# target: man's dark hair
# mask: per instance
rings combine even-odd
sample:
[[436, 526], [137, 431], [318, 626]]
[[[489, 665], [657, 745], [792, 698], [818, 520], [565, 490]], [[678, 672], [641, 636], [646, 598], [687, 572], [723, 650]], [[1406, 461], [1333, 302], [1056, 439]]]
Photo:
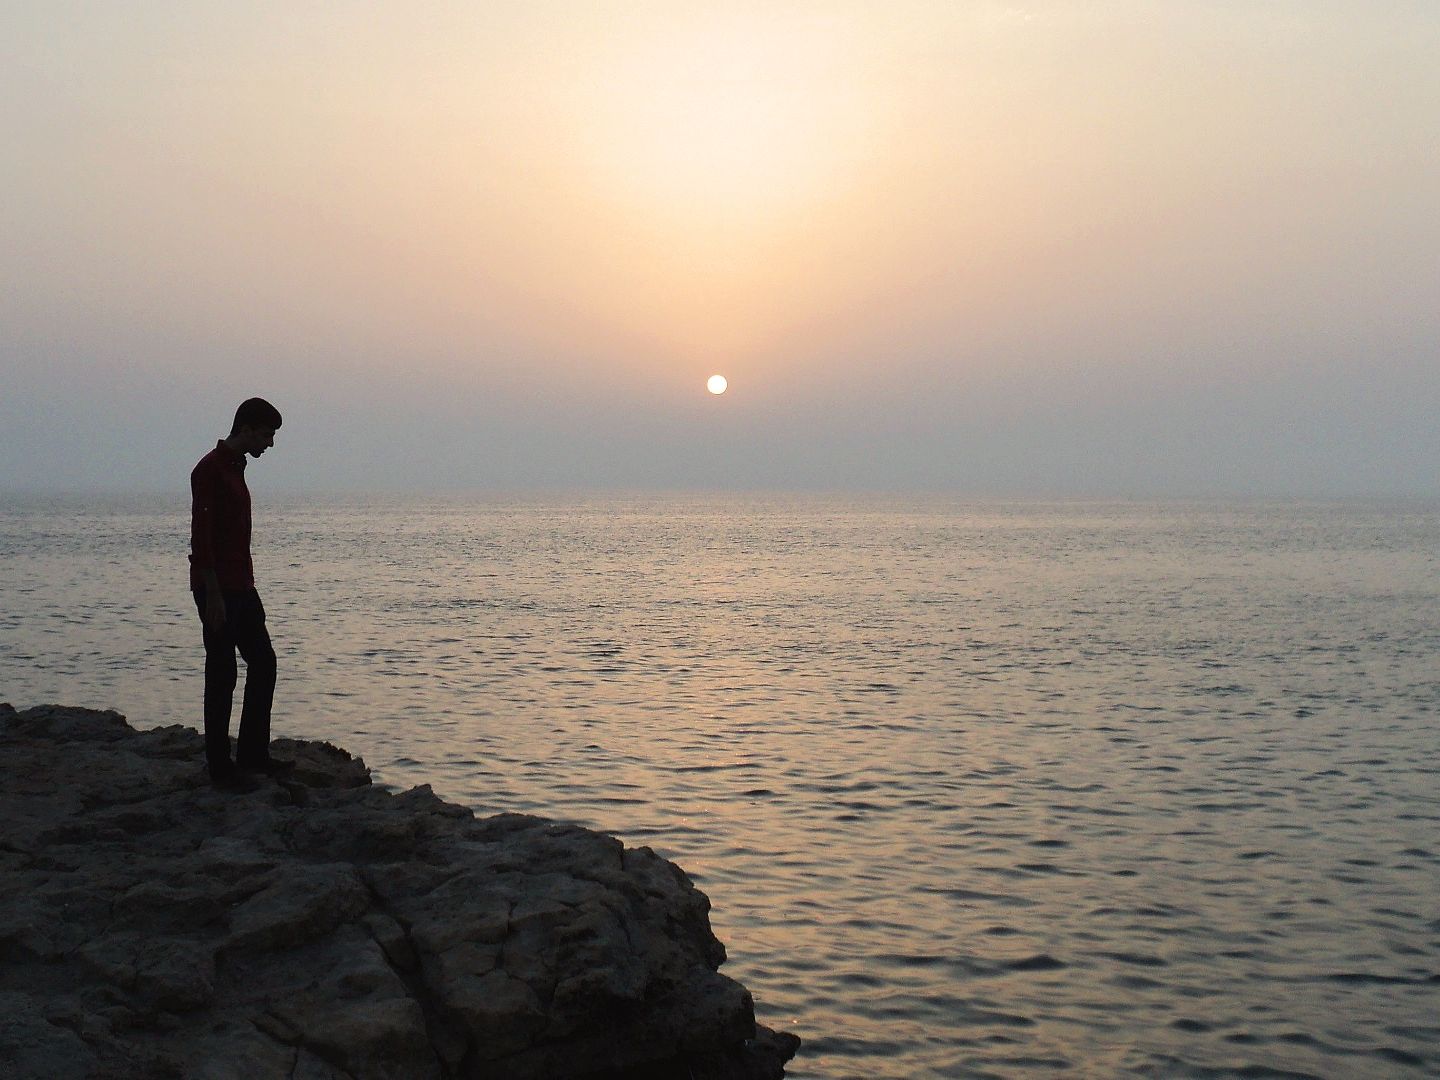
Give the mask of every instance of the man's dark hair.
[[279, 429], [282, 424], [281, 414], [274, 406], [264, 399], [256, 397], [242, 402], [236, 412], [232, 426], [232, 434], [236, 433], [243, 427], [258, 429], [268, 428]]

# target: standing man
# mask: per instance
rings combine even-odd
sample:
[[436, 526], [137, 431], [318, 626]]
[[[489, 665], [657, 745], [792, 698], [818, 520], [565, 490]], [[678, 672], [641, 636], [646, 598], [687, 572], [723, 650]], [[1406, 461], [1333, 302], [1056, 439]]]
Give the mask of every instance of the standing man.
[[[276, 677], [276, 658], [265, 624], [265, 612], [255, 587], [250, 549], [252, 501], [245, 480], [246, 454], [257, 458], [272, 445], [283, 420], [273, 404], [253, 397], [239, 405], [230, 434], [199, 462], [191, 474], [192, 522], [190, 583], [202, 621], [205, 652], [204, 723], [206, 761], [213, 784], [231, 792], [256, 789], [250, 773], [280, 774], [291, 766], [269, 756], [271, 708]], [[247, 673], [234, 762], [230, 755], [229, 726], [237, 674], [236, 650], [246, 662]]]

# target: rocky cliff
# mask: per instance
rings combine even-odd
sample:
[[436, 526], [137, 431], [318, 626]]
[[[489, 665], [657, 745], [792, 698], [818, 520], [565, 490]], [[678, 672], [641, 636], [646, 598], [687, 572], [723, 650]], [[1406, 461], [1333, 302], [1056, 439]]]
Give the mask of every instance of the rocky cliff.
[[7, 1078], [293, 1078], [297, 1080], [467, 1078], [681, 1078], [739, 1080], [779, 1077], [799, 1041], [756, 1027], [749, 993], [716, 970], [726, 953], [708, 926], [708, 900], [672, 862], [592, 831], [517, 814], [480, 819], [422, 787], [396, 795], [372, 784], [363, 762], [326, 743], [279, 741], [276, 752], [297, 762], [294, 774], [245, 795], [217, 792], [204, 776], [200, 733], [180, 726], [136, 732], [116, 713], [57, 707], [0, 708], [0, 1069]]

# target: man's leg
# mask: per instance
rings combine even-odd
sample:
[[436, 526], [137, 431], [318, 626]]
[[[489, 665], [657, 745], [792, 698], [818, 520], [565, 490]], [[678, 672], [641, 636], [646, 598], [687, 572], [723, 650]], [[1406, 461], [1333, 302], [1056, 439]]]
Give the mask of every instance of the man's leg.
[[196, 601], [201, 615], [205, 650], [204, 723], [206, 762], [212, 777], [219, 778], [234, 770], [230, 756], [229, 729], [234, 688], [237, 680], [235, 645], [230, 633], [228, 624], [215, 631], [204, 625], [204, 598], [202, 593], [196, 593]]
[[258, 595], [253, 589], [227, 596], [227, 615], [235, 645], [246, 664], [246, 680], [236, 746], [236, 761], [241, 767], [262, 765], [269, 760], [270, 722], [277, 667], [276, 658], [265, 623], [265, 613]]

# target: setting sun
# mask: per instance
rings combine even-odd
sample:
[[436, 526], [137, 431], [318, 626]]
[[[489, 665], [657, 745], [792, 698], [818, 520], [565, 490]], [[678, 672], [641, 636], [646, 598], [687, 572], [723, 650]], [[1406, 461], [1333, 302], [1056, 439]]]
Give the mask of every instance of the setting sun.
[[[0, 942], [32, 926], [2, 973], [4, 1076], [131, 1075], [150, 1056], [191, 1077], [222, 1056], [343, 1075], [786, 1075], [818, 1080], [949, 1075], [1397, 1075], [1440, 1074], [1440, 933], [1434, 793], [1440, 530], [1440, 0], [735, 0], [0, 2], [0, 637], [0, 793], [29, 785], [0, 870]], [[112, 922], [151, 880], [162, 889], [143, 926]], [[107, 828], [64, 832], [77, 791]], [[113, 600], [73, 614], [78, 583]], [[245, 982], [214, 958], [244, 945]], [[233, 851], [205, 846], [227, 824], [239, 827]], [[136, 609], [151, 647], [135, 662]]]

